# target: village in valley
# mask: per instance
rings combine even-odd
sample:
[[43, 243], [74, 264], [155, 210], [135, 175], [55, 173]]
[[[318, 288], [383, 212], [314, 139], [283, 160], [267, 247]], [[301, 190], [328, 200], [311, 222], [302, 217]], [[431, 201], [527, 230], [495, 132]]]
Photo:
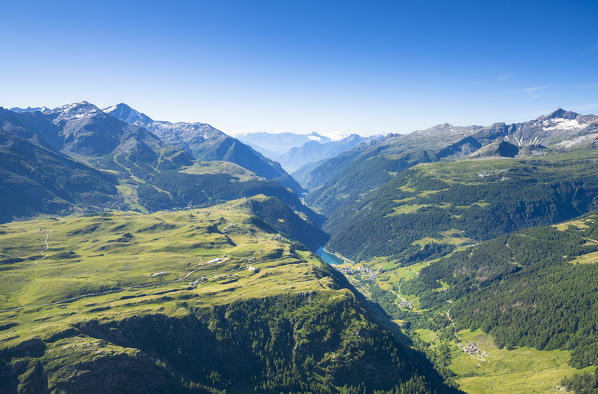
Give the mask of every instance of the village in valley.
[[379, 270], [375, 270], [365, 266], [345, 266], [343, 265], [335, 268], [344, 275], [349, 278], [353, 278], [359, 281], [363, 280], [370, 281], [374, 281], [380, 274]]

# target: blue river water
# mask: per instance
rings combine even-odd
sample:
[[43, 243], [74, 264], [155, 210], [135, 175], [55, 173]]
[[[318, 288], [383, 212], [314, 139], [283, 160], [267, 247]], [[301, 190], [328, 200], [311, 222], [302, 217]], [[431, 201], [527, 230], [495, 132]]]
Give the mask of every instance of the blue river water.
[[343, 264], [344, 261], [340, 258], [333, 254], [331, 254], [325, 251], [323, 247], [320, 247], [320, 248], [316, 250], [316, 255], [317, 254], [327, 263], [331, 265], [336, 265]]

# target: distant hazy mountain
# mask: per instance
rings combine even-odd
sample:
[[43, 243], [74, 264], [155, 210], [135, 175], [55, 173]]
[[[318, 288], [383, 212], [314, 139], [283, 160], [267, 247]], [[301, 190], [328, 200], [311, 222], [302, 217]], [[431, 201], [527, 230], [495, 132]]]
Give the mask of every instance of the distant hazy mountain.
[[279, 162], [286, 171], [293, 172], [307, 165], [311, 165], [322, 160], [336, 156], [352, 148], [358, 144], [367, 140], [368, 138], [353, 134], [340, 140], [332, 140], [315, 132], [306, 135], [291, 133], [268, 133], [263, 132], [246, 134], [238, 138], [247, 143], [266, 156]]
[[276, 162], [266, 157], [240, 141], [227, 135], [219, 130], [206, 123], [196, 123], [156, 121], [125, 104], [121, 103], [104, 109], [104, 112], [129, 124], [141, 126], [152, 132], [164, 142], [184, 149], [192, 153], [196, 159], [205, 160], [222, 160], [235, 163], [265, 178], [277, 181], [283, 185], [297, 191], [302, 190], [298, 183]]
[[338, 141], [321, 142], [313, 140], [306, 143], [299, 147], [292, 148], [290, 151], [282, 155], [278, 160], [283, 167], [288, 171], [293, 172], [306, 165], [312, 163], [336, 156], [352, 148], [362, 142], [368, 139], [355, 134], [351, 135]]
[[44, 106], [42, 107], [25, 107], [27, 108], [14, 107], [10, 109], [11, 111], [16, 112], [22, 113], [25, 112], [41, 112], [46, 111], [50, 108]]
[[290, 151], [292, 148], [299, 147], [311, 141], [322, 143], [327, 143], [331, 141], [330, 138], [321, 135], [315, 132], [308, 134], [301, 134], [285, 132], [283, 133], [273, 133], [260, 132], [256, 133], [251, 133], [240, 135], [239, 139], [273, 160], [278, 160], [284, 154]]

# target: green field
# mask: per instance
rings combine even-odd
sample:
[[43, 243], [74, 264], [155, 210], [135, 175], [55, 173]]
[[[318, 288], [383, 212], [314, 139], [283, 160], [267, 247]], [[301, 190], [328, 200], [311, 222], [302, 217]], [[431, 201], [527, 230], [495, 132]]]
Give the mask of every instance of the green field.
[[[326, 280], [322, 283], [310, 273], [320, 264], [317, 257], [307, 252], [290, 252], [290, 242], [279, 236], [260, 231], [249, 225], [250, 214], [243, 207], [243, 200], [206, 209], [174, 212], [160, 212], [149, 215], [127, 212], [117, 212], [98, 216], [16, 222], [0, 226], [0, 311], [0, 326], [18, 325], [0, 332], [0, 339], [9, 343], [38, 335], [50, 335], [68, 324], [93, 317], [111, 318], [116, 315], [145, 313], [160, 308], [176, 308], [176, 300], [192, 297], [200, 304], [224, 303], [244, 297], [262, 297], [288, 291], [296, 292], [328, 288]], [[205, 279], [196, 289], [191, 290], [188, 283]], [[166, 292], [173, 301], [162, 302]], [[213, 263], [208, 262], [218, 258], [224, 261]]]
[[184, 168], [181, 172], [200, 175], [203, 174], [227, 174], [232, 176], [239, 181], [246, 181], [259, 178], [252, 172], [234, 163], [225, 161], [197, 161], [191, 166]]
[[[583, 369], [576, 369], [568, 365], [571, 352], [562, 350], [540, 351], [532, 348], [524, 347], [509, 350], [497, 348], [491, 336], [478, 331], [463, 330], [457, 333], [461, 339], [461, 343], [475, 343], [487, 354], [482, 361], [466, 353], [459, 348], [455, 340], [450, 342], [452, 361], [449, 367], [457, 376], [456, 380], [463, 391], [470, 393], [547, 393], [556, 391], [559, 383], [564, 377], [571, 376], [577, 373], [594, 371], [595, 367], [590, 367]], [[418, 337], [434, 346], [439, 342], [438, 336], [432, 330], [417, 330]]]

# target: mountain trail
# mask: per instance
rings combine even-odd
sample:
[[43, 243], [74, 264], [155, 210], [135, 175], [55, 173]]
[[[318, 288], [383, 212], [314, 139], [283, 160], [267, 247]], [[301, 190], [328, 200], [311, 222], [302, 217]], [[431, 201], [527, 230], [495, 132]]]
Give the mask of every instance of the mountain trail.
[[[18, 270], [12, 271], [6, 276], [9, 277], [20, 271], [23, 271], [31, 268], [38, 264], [38, 262], [44, 259], [48, 256], [44, 253], [49, 249], [48, 238], [49, 240], [49, 233], [53, 230], [49, 230], [46, 232], [46, 236], [44, 240], [45, 247], [42, 249], [40, 253], [41, 257], [38, 259], [32, 264], [28, 266], [22, 268]], [[38, 228], [38, 232], [40, 232], [42, 228]]]

